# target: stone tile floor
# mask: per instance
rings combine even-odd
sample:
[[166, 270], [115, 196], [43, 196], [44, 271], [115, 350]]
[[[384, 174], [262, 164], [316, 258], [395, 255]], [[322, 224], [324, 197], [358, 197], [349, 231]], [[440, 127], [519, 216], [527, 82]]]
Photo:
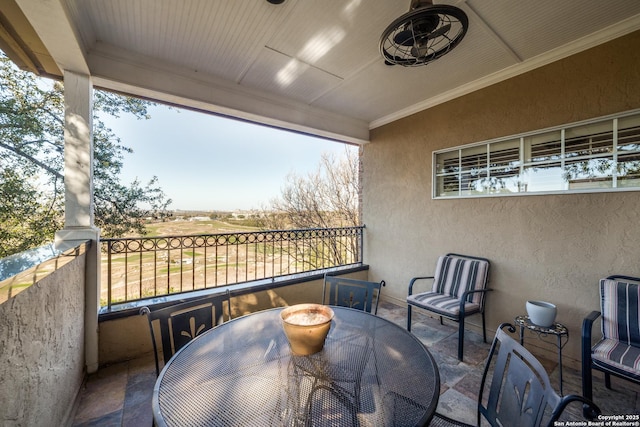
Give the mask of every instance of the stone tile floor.
[[[83, 387], [72, 427], [104, 426], [152, 426], [151, 398], [156, 377], [153, 354], [137, 359], [101, 368], [98, 373], [89, 376]], [[415, 313], [412, 331], [429, 349], [439, 366], [441, 378], [441, 392], [437, 412], [471, 424], [476, 423], [476, 401], [485, 359], [490, 345], [482, 342], [482, 336], [466, 330], [465, 340], [464, 363], [457, 360], [457, 323], [441, 325], [437, 319]], [[640, 387], [616, 378], [612, 378], [612, 390], [606, 390], [601, 376], [594, 374], [594, 398], [604, 414], [640, 414]], [[382, 301], [377, 314], [406, 328], [406, 308]], [[564, 365], [564, 394], [581, 394], [580, 371]], [[563, 415], [563, 420], [582, 421], [581, 406], [574, 402]], [[557, 362], [542, 359], [543, 364], [548, 370], [553, 385], [557, 387]]]

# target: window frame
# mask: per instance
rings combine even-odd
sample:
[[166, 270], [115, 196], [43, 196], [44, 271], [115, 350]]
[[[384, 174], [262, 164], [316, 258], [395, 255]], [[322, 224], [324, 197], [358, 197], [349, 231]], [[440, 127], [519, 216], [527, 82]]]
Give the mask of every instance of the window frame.
[[[527, 196], [632, 191], [640, 191], [640, 172], [633, 175], [618, 175], [625, 166], [618, 157], [630, 158], [627, 162], [640, 162], [640, 108], [624, 112], [493, 139], [439, 150], [432, 151], [432, 199], [441, 200], [465, 198]], [[542, 190], [529, 190], [528, 186], [534, 173], [546, 170], [551, 177], [549, 185], [557, 188]], [[582, 177], [579, 170], [572, 171], [568, 166], [582, 162], [593, 163], [595, 168], [588, 171], [591, 176], [596, 171], [603, 176]], [[628, 121], [632, 125], [619, 130], [619, 121]], [[514, 150], [518, 150], [518, 159], [514, 160]], [[495, 171], [499, 173], [497, 179], [492, 181]], [[629, 151], [623, 148], [638, 145]], [[569, 173], [577, 174], [574, 178], [570, 178]], [[598, 162], [605, 172], [599, 171]], [[599, 131], [593, 134], [584, 131]], [[474, 163], [485, 167], [474, 167]], [[621, 176], [628, 177], [619, 180]], [[464, 156], [464, 152], [471, 153]]]

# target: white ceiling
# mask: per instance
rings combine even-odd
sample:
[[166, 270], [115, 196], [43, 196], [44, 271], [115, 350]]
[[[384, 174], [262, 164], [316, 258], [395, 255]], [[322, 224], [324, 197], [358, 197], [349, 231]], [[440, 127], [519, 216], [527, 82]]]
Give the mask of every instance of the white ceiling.
[[435, 0], [435, 4], [451, 4], [464, 10], [470, 19], [466, 37], [452, 52], [425, 67], [407, 68], [385, 65], [378, 50], [379, 37], [389, 23], [409, 10], [410, 0], [286, 0], [282, 5], [273, 5], [263, 0], [16, 0], [60, 68], [91, 74], [96, 85], [196, 108], [355, 143], [367, 142], [370, 129], [640, 29], [640, 0]]

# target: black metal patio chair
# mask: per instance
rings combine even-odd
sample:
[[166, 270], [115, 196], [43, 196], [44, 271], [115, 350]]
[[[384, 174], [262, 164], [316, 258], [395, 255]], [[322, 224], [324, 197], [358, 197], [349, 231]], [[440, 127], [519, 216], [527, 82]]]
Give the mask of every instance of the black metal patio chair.
[[380, 297], [381, 288], [386, 285], [384, 280], [377, 282], [373, 282], [342, 277], [325, 274], [323, 288], [323, 304], [347, 307], [362, 310], [371, 313], [377, 314], [378, 305]]
[[[413, 306], [438, 314], [442, 325], [443, 317], [459, 323], [458, 342], [458, 359], [463, 361], [464, 331], [465, 318], [478, 313], [482, 315], [483, 338], [486, 343], [486, 329], [484, 309], [485, 305], [485, 294], [492, 289], [487, 289], [489, 278], [490, 261], [486, 258], [450, 253], [444, 256], [439, 257], [434, 276], [415, 277], [411, 279], [408, 289], [407, 304], [407, 330], [411, 332], [412, 310]], [[414, 285], [418, 282], [426, 279], [433, 280], [431, 290], [414, 294]]]
[[[228, 320], [230, 316], [230, 293], [228, 289], [224, 293], [191, 300], [155, 310], [151, 310], [147, 307], [140, 308], [140, 315], [146, 315], [148, 320], [155, 358], [156, 374], [160, 374], [160, 361], [164, 364], [181, 348], [194, 338], [224, 321], [225, 306]], [[161, 345], [161, 352], [158, 347], [157, 340]]]
[[[601, 311], [593, 311], [583, 320], [582, 333], [582, 394], [589, 399], [593, 399], [592, 382], [592, 369], [604, 372], [606, 388], [611, 389], [611, 375], [636, 383], [640, 385], [640, 278], [630, 276], [614, 275], [600, 280], [600, 305]], [[596, 344], [592, 346], [592, 330], [594, 321], [602, 315], [601, 338]], [[586, 407], [583, 414], [591, 419], [594, 415]]]
[[[562, 397], [552, 388], [547, 372], [538, 360], [527, 350], [502, 329], [508, 329], [510, 333], [515, 333], [515, 327], [507, 322], [499, 326], [490, 349], [483, 373], [477, 405], [477, 426], [480, 426], [483, 419], [492, 426], [536, 427], [542, 425], [553, 426], [570, 402], [581, 402], [587, 405], [596, 413], [600, 413], [599, 409], [593, 402], [579, 395], [566, 395]], [[454, 426], [462, 426], [469, 427], [470, 425], [436, 413], [430, 424], [437, 427]], [[483, 395], [488, 375], [492, 368], [493, 372], [488, 389], [486, 403]]]

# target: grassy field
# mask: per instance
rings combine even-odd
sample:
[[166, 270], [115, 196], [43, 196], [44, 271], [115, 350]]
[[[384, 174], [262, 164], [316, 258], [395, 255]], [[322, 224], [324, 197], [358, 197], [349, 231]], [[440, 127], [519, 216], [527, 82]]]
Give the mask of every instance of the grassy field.
[[201, 234], [210, 234], [234, 232], [248, 232], [260, 230], [256, 226], [243, 225], [243, 221], [237, 221], [229, 222], [218, 220], [198, 221], [180, 220], [172, 221], [152, 223], [147, 225], [147, 236], [179, 236]]

